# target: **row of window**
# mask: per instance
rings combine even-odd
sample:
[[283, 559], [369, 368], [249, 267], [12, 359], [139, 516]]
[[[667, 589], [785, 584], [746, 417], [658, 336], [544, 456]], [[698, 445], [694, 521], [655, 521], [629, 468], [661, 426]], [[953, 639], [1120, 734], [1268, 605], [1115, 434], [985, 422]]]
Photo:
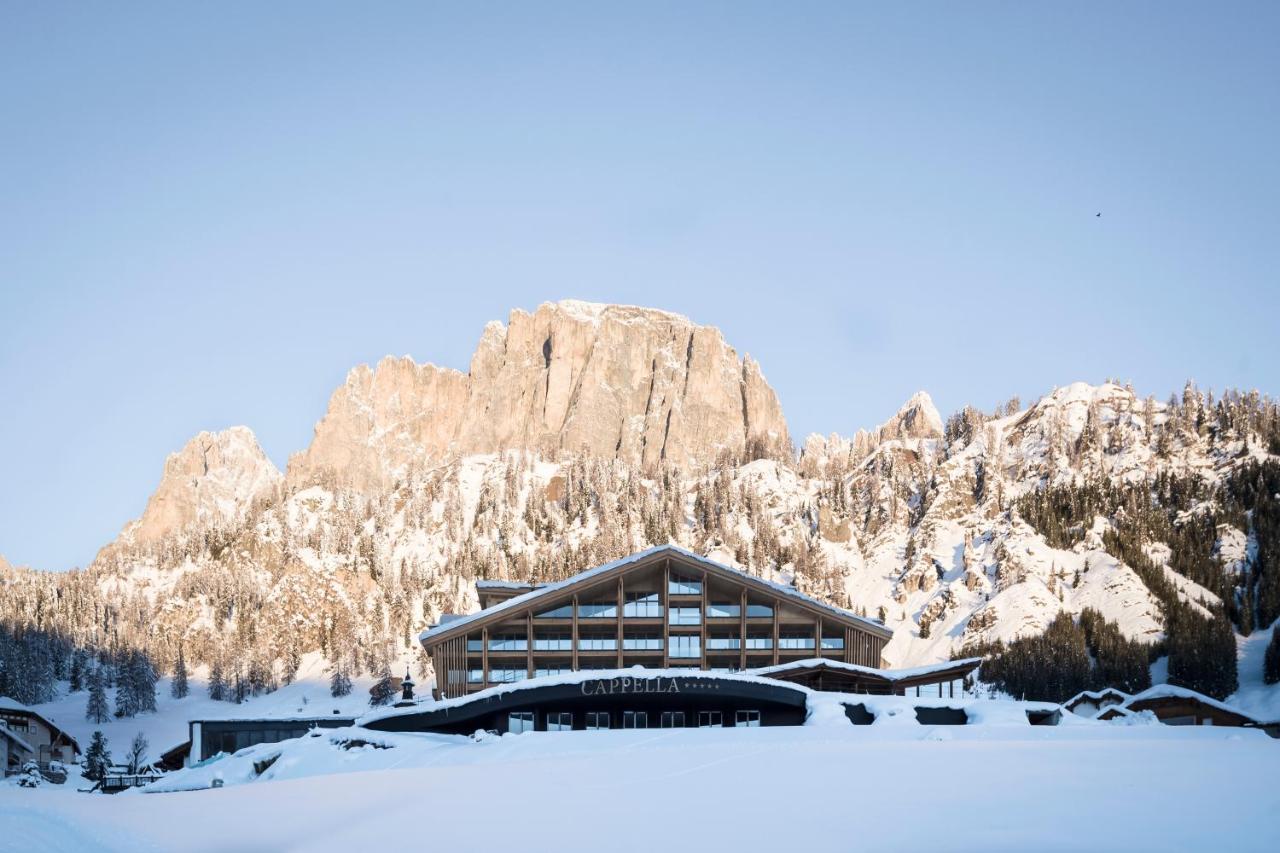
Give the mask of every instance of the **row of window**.
[[[710, 651], [766, 650], [773, 649], [772, 637], [767, 636], [748, 636], [744, 641], [737, 637], [706, 637], [706, 648]], [[681, 636], [671, 636], [671, 658], [700, 657], [701, 635]], [[633, 635], [624, 637], [621, 648], [625, 651], [662, 651], [664, 638], [654, 636], [642, 636]], [[582, 651], [615, 651], [619, 648], [616, 636], [579, 636], [578, 649]], [[784, 650], [808, 650], [816, 648], [815, 637], [807, 634], [785, 633], [779, 636], [778, 648]], [[566, 635], [535, 637], [534, 651], [572, 651], [572, 636]], [[527, 639], [519, 636], [500, 636], [489, 639], [490, 651], [499, 652], [528, 651]], [[822, 650], [840, 650], [844, 648], [844, 637], [822, 637], [821, 645]], [[482, 640], [467, 640], [468, 652], [480, 652], [484, 649]], [[673, 613], [680, 608], [673, 608]]]
[[[623, 618], [660, 618], [663, 614], [663, 607], [658, 593], [627, 593], [624, 598]], [[581, 602], [578, 606], [578, 617], [582, 619], [612, 619], [617, 617], [617, 601], [596, 602]], [[707, 618], [738, 618], [742, 613], [741, 605], [730, 603], [708, 603]], [[535, 618], [556, 619], [569, 619], [573, 617], [573, 603], [566, 603], [557, 607], [535, 614]], [[751, 618], [769, 618], [773, 616], [773, 606], [765, 604], [747, 604], [746, 615]], [[689, 588], [687, 584], [673, 580], [670, 594], [700, 594], [700, 583], [694, 592], [681, 591]], [[672, 610], [694, 611], [698, 613], [698, 621], [686, 623], [672, 621], [672, 624], [699, 624], [701, 617], [700, 607], [673, 607]]]
[[[521, 733], [535, 730], [535, 714], [532, 710], [508, 713], [508, 732]], [[650, 713], [645, 711], [624, 711], [621, 715], [621, 729], [646, 729], [650, 727]], [[545, 715], [547, 731], [568, 731], [574, 728], [573, 714], [569, 712], [549, 712]], [[598, 711], [585, 712], [584, 721], [584, 730], [607, 730], [613, 727], [610, 712]], [[663, 711], [656, 715], [660, 728], [683, 728], [689, 725], [684, 711]], [[697, 728], [714, 728], [725, 726], [722, 711], [698, 711], [696, 719]], [[734, 719], [735, 727], [758, 727], [762, 724], [759, 710], [737, 710]]]

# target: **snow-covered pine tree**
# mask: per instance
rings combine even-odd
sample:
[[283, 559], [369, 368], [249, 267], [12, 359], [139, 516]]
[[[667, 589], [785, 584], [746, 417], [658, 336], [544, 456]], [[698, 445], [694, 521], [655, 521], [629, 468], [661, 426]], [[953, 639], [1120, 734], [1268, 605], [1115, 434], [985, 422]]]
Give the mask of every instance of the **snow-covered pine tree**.
[[108, 741], [100, 730], [95, 730], [92, 736], [91, 742], [85, 754], [83, 777], [93, 781], [102, 781], [111, 763], [111, 756], [108, 746]]
[[86, 719], [97, 724], [105, 722], [110, 718], [110, 714], [105, 691], [105, 679], [102, 667], [98, 666], [94, 668], [88, 679], [89, 685], [89, 696], [86, 711]]
[[333, 666], [333, 671], [331, 677], [331, 694], [334, 698], [345, 696], [350, 694], [352, 687], [350, 676], [348, 674], [346, 664], [343, 658], [339, 656]]
[[395, 692], [393, 685], [392, 676], [389, 666], [384, 665], [381, 675], [370, 691], [370, 706], [380, 706], [388, 704], [393, 700]]
[[217, 701], [224, 701], [227, 697], [227, 687], [223, 671], [222, 662], [220, 657], [216, 657], [212, 665], [208, 689], [210, 699]]
[[188, 676], [183, 649], [180, 645], [174, 668], [174, 674], [171, 686], [171, 696], [178, 699], [185, 698], [188, 694], [189, 690], [188, 681]]

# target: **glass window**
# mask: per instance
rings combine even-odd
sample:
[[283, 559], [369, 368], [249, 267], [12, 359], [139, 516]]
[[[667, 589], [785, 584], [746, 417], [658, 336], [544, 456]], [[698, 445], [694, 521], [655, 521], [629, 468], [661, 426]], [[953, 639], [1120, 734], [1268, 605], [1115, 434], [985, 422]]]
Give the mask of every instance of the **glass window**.
[[739, 604], [728, 603], [710, 603], [707, 608], [707, 618], [735, 618], [739, 617], [741, 609]]
[[528, 670], [524, 668], [514, 669], [499, 668], [501, 669], [490, 669], [490, 683], [508, 683], [526, 679]]
[[534, 649], [537, 651], [571, 651], [572, 646], [571, 636], [567, 634], [556, 635], [536, 636], [534, 642]]
[[665, 711], [661, 713], [660, 724], [660, 728], [680, 728], [685, 727], [685, 715], [683, 711]]
[[757, 710], [739, 710], [736, 712], [735, 725], [739, 727], [758, 727], [761, 725], [760, 718], [760, 712]]
[[591, 619], [596, 618], [616, 618], [617, 614], [617, 605], [615, 600], [608, 602], [580, 603], [579, 608], [579, 618]]
[[658, 592], [652, 593], [627, 593], [625, 597], [624, 610], [624, 618], [660, 618], [662, 614], [662, 608]]
[[624, 650], [661, 650], [663, 646], [663, 641], [660, 636], [624, 635], [623, 646]]
[[772, 649], [772, 640], [771, 636], [758, 636], [749, 636], [746, 640], [746, 648], [749, 650]]
[[468, 638], [466, 642], [466, 647], [468, 652], [483, 652], [483, 639], [472, 639]]
[[697, 607], [672, 607], [669, 611], [669, 624], [676, 625], [697, 625], [701, 624], [701, 609]]
[[771, 605], [757, 604], [747, 604], [747, 618], [766, 617], [772, 617], [773, 613], [773, 609]]
[[585, 651], [608, 651], [617, 649], [617, 642], [616, 637], [599, 637], [579, 636], [579, 649]]
[[548, 712], [546, 716], [546, 731], [570, 731], [573, 727], [572, 712]]
[[709, 637], [707, 640], [707, 646], [708, 650], [738, 650], [740, 647], [740, 640], [735, 637]]
[[541, 677], [565, 674], [573, 671], [567, 667], [556, 668], [552, 667], [535, 669], [535, 677]]
[[675, 635], [670, 637], [670, 648], [669, 657], [674, 658], [701, 658], [700, 635]]
[[813, 649], [815, 646], [815, 639], [813, 635], [792, 632], [780, 634], [778, 648], [783, 649]]
[[840, 650], [845, 648], [844, 636], [823, 636], [821, 643], [821, 649], [829, 649]]
[[565, 603], [553, 609], [548, 610], [535, 614], [535, 618], [563, 618], [568, 619], [573, 617], [573, 610], [572, 603]]
[[648, 728], [648, 723], [647, 712], [641, 711], [623, 711], [623, 729], [644, 729]]
[[508, 732], [515, 733], [520, 733], [534, 730], [534, 713], [531, 711], [521, 711], [508, 713]]
[[523, 651], [527, 650], [527, 640], [524, 636], [516, 635], [504, 635], [498, 636], [490, 637], [489, 644], [490, 651]]
[[466, 679], [468, 684], [475, 684], [483, 682], [483, 673], [482, 669], [468, 669]]
[[698, 715], [698, 728], [715, 727], [723, 727], [722, 714], [720, 711], [700, 711]]
[[606, 730], [610, 728], [610, 717], [608, 712], [596, 711], [586, 712], [586, 719], [584, 728], [587, 730]]
[[702, 591], [702, 583], [700, 579], [672, 574], [669, 580], [669, 593], [679, 595], [700, 595]]

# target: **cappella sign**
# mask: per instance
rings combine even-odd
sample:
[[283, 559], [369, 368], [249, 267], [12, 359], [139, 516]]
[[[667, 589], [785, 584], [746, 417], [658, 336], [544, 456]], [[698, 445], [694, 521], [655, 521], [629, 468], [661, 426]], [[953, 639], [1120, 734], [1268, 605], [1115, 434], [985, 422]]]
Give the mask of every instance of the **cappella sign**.
[[663, 693], [677, 693], [681, 692], [678, 682], [675, 678], [645, 678], [617, 677], [615, 678], [581, 682], [580, 688], [583, 695], [637, 694]]

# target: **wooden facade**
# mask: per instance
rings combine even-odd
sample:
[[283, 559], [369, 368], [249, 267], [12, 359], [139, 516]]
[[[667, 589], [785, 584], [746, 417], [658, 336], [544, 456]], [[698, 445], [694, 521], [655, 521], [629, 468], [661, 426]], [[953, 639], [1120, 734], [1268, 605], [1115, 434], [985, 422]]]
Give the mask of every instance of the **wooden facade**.
[[824, 658], [875, 668], [881, 665], [881, 652], [893, 633], [882, 625], [669, 545], [588, 571], [566, 581], [538, 588], [494, 583], [480, 587], [481, 600], [490, 606], [476, 614], [444, 623], [424, 633], [421, 639], [436, 672], [436, 698], [452, 698], [528, 678], [592, 669], [610, 670], [636, 666], [731, 672], [813, 658]]

